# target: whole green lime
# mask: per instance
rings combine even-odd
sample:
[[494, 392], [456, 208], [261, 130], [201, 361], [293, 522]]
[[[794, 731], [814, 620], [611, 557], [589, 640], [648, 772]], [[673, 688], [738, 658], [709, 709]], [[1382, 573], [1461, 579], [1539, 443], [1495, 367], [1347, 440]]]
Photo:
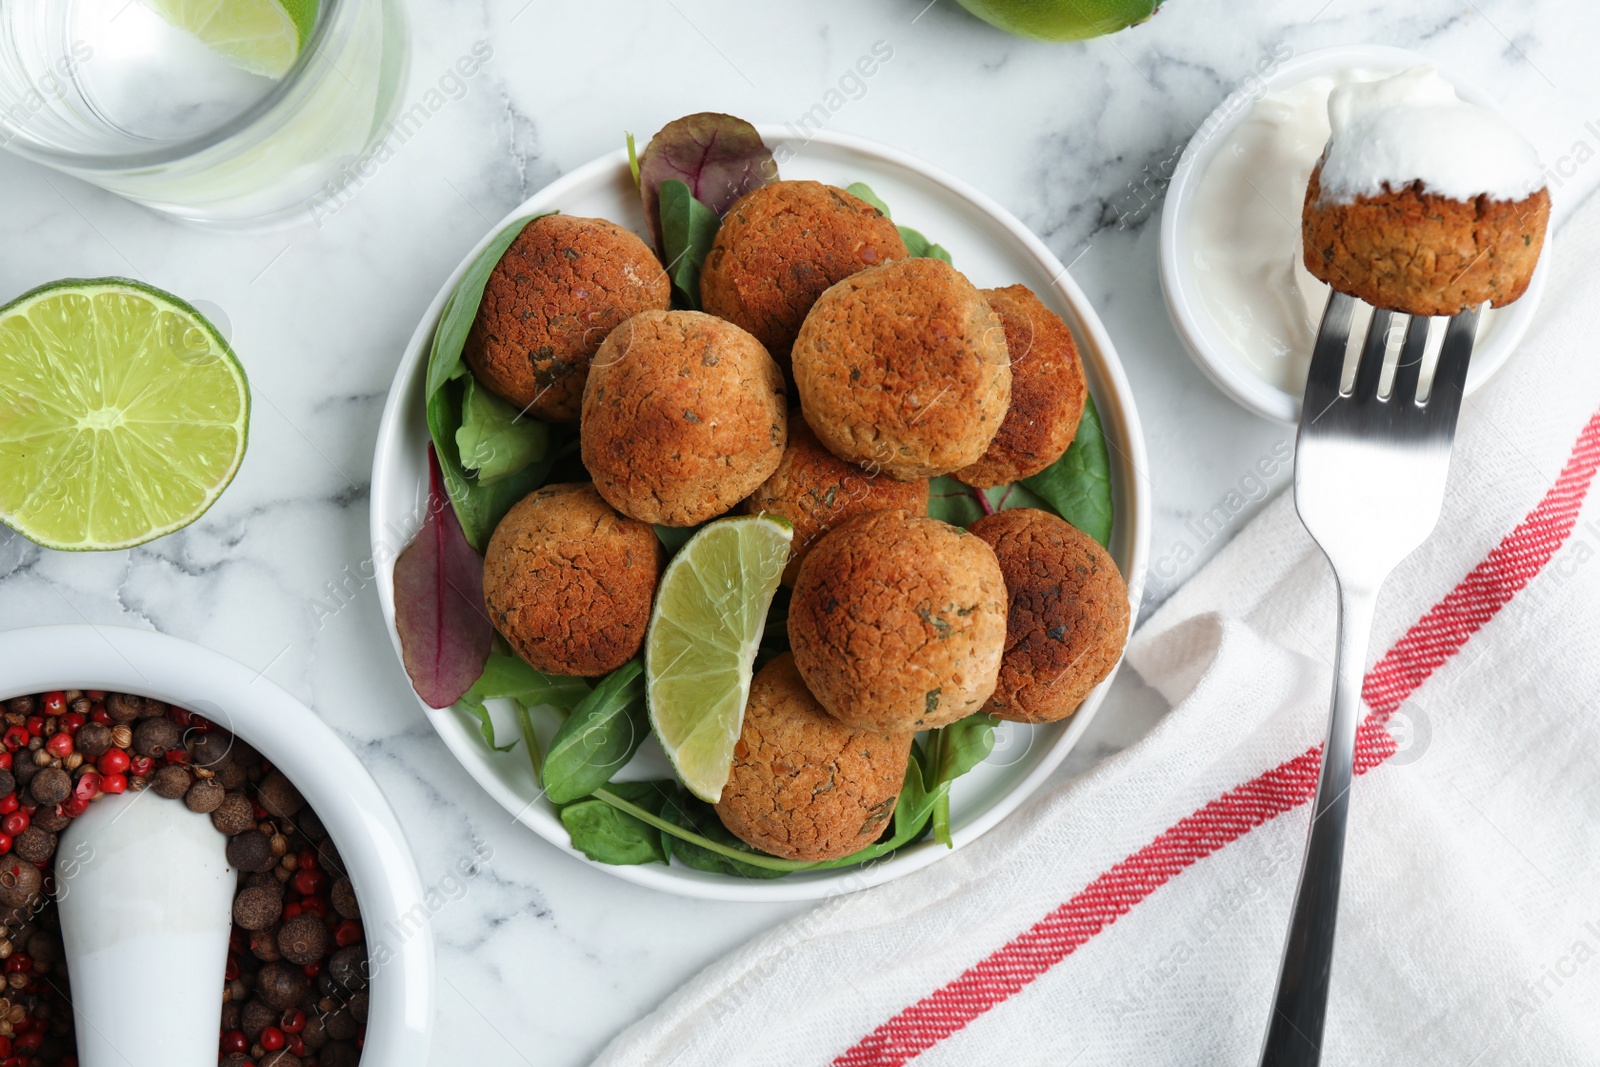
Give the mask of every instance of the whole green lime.
[[1109, 34], [1144, 21], [1153, 15], [1164, 0], [958, 0], [967, 10], [995, 26], [1011, 33], [1039, 39], [1061, 41], [1082, 40]]

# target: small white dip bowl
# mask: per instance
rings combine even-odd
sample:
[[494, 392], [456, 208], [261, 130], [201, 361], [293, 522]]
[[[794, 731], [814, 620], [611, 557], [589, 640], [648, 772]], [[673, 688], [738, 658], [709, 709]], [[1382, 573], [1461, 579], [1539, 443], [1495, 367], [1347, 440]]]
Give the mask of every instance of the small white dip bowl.
[[[1418, 66], [1433, 65], [1453, 84], [1462, 100], [1494, 109], [1496, 103], [1453, 70], [1427, 56], [1400, 48], [1362, 45], [1327, 48], [1292, 57], [1262, 76], [1250, 79], [1221, 103], [1189, 142], [1174, 171], [1166, 195], [1161, 220], [1159, 270], [1166, 305], [1177, 333], [1197, 364], [1225, 394], [1245, 408], [1265, 418], [1291, 423], [1298, 421], [1302, 396], [1262, 377], [1245, 358], [1209, 310], [1194, 269], [1191, 218], [1196, 193], [1205, 174], [1235, 128], [1247, 118], [1258, 100], [1315, 76], [1353, 68], [1393, 73]], [[1551, 256], [1551, 244], [1548, 233], [1541, 259], [1524, 297], [1496, 311], [1492, 328], [1486, 325], [1474, 352], [1466, 386], [1469, 395], [1505, 364], [1530, 325], [1544, 290]]]

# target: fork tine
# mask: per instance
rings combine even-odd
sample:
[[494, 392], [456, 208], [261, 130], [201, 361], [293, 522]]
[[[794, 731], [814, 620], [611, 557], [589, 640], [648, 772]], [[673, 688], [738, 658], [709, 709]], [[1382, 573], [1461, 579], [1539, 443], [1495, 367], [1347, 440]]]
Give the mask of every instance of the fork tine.
[[1362, 348], [1353, 387], [1353, 397], [1364, 400], [1376, 399], [1388, 345], [1390, 327], [1396, 314], [1388, 310], [1374, 310]]
[[1454, 428], [1458, 417], [1481, 311], [1480, 307], [1450, 317], [1426, 405], [1431, 420], [1436, 424]]
[[1302, 408], [1302, 418], [1315, 419], [1338, 399], [1342, 380], [1344, 359], [1356, 303], [1356, 298], [1333, 291], [1326, 306], [1311, 358]]
[[1391, 400], [1399, 404], [1415, 404], [1431, 321], [1428, 316], [1412, 315], [1408, 324], [1406, 336], [1399, 357], [1390, 396]]

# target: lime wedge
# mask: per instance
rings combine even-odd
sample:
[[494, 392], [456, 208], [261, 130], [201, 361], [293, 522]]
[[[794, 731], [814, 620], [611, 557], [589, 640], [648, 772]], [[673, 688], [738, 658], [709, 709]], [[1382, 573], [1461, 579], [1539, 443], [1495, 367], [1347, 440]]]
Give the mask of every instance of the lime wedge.
[[118, 279], [60, 281], [41, 287], [0, 308], [0, 520], [46, 547], [71, 550], [116, 549], [136, 545], [186, 526], [206, 511], [231, 481], [243, 457], [247, 439], [249, 396], [245, 374], [226, 342], [198, 312], [175, 297], [136, 282]]
[[143, 0], [148, 6], [170, 23], [190, 33], [231, 63], [250, 72], [272, 78], [283, 77], [295, 63], [316, 22], [319, 0]]
[[662, 746], [684, 783], [697, 796], [715, 804], [728, 778], [750, 688], [753, 664], [770, 605], [788, 558], [793, 529], [786, 521], [768, 516], [743, 516], [714, 521], [697, 532], [670, 561], [660, 582], [645, 644], [647, 696], [651, 723]]

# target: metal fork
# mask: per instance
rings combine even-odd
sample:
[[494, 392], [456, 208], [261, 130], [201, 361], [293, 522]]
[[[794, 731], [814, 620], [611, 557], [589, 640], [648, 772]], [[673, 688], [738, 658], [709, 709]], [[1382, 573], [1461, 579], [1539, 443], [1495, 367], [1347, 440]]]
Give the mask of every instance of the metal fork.
[[1411, 317], [1387, 395], [1379, 394], [1390, 330], [1402, 316], [1376, 310], [1361, 350], [1352, 389], [1344, 393], [1341, 386], [1356, 299], [1335, 292], [1327, 305], [1313, 352], [1297, 439], [1294, 494], [1299, 517], [1332, 564], [1339, 586], [1338, 642], [1332, 701], [1312, 819], [1271, 1017], [1260, 1060], [1261, 1067], [1315, 1067], [1321, 1056], [1364, 667], [1379, 588], [1396, 565], [1420, 546], [1437, 525], [1479, 311], [1466, 311], [1450, 318], [1427, 398], [1417, 399], [1430, 319]]

